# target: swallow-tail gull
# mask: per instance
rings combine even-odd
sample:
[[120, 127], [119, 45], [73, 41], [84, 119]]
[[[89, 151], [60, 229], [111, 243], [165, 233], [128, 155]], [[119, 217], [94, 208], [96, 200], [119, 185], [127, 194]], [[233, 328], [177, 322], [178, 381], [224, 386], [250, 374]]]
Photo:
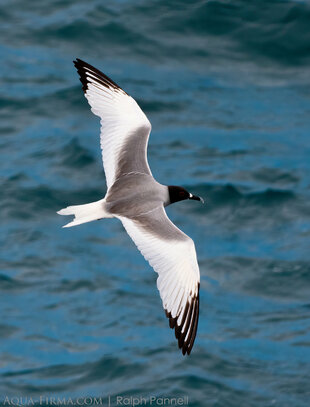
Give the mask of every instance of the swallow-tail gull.
[[159, 183], [152, 176], [147, 159], [147, 146], [151, 128], [151, 124], [134, 99], [125, 92], [114, 82], [100, 71], [82, 60], [77, 59], [74, 64], [80, 76], [83, 90], [93, 113], [100, 117], [101, 128], [100, 141], [104, 169], [106, 177], [107, 189], [105, 197], [98, 201], [82, 205], [70, 206], [59, 211], [59, 215], [75, 215], [74, 220], [63, 227], [69, 227], [104, 218], [118, 218], [144, 257], [158, 274], [157, 285], [170, 326], [174, 331], [183, 355], [190, 354], [196, 336], [199, 312], [199, 287], [200, 277], [195, 248], [193, 241], [170, 221], [164, 208], [173, 203], [187, 199], [203, 201], [200, 197], [193, 195], [180, 186], [166, 186]]

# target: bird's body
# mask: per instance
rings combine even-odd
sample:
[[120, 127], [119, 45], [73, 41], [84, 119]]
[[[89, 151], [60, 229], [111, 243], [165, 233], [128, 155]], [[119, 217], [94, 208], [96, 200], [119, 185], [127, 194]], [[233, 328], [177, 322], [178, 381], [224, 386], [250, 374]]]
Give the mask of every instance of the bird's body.
[[[124, 175], [116, 181], [108, 191], [106, 198], [105, 208], [115, 216], [125, 216], [128, 218], [133, 219], [141, 215], [149, 212], [160, 206], [166, 205], [169, 200], [169, 195], [167, 187], [158, 183], [151, 175], [133, 172]], [[140, 205], [136, 205], [138, 201]]]
[[119, 219], [145, 258], [159, 275], [157, 284], [171, 328], [175, 328], [175, 334], [183, 354], [191, 352], [197, 331], [199, 308], [199, 270], [193, 241], [170, 221], [165, 212], [165, 206], [175, 202], [187, 199], [202, 200], [180, 187], [162, 185], [153, 178], [147, 160], [146, 152], [151, 126], [148, 120], [135, 101], [129, 96], [110, 79], [90, 65], [78, 59], [74, 62], [79, 74], [85, 95], [94, 113], [101, 118], [101, 148], [108, 190], [105, 197], [99, 201], [87, 204], [68, 207], [57, 212], [62, 215], [75, 215], [75, 219], [64, 227], [69, 227], [99, 219], [115, 217]]

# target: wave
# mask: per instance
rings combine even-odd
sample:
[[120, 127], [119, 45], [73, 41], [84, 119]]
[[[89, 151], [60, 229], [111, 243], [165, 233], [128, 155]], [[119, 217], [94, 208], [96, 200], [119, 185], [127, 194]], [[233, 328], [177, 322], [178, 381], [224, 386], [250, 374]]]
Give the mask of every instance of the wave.
[[1, 217], [4, 219], [16, 219], [26, 221], [40, 216], [43, 214], [47, 215], [49, 213], [54, 215], [59, 208], [73, 204], [77, 204], [85, 202], [98, 200], [103, 194], [102, 190], [84, 187], [78, 190], [72, 191], [53, 188], [47, 185], [41, 185], [30, 187], [20, 185], [20, 178], [25, 177], [22, 175], [10, 177], [10, 178], [2, 184], [3, 192], [0, 206], [1, 210]]
[[[163, 17], [161, 21], [161, 26], [172, 34], [176, 32], [182, 33], [182, 27], [186, 27], [186, 34], [205, 35], [223, 39], [228, 39], [236, 58], [242, 58], [242, 54], [245, 54], [258, 62], [260, 58], [270, 59], [284, 65], [305, 64], [310, 60], [308, 50], [310, 39], [310, 35], [306, 28], [310, 25], [310, 6], [307, 2], [271, 1], [254, 1], [250, 3], [243, 1], [237, 1], [230, 3], [222, 1], [196, 2], [195, 7], [191, 7], [185, 2], [178, 2], [184, 4], [184, 12], [171, 19]], [[171, 13], [175, 4], [171, 6]], [[225, 47], [225, 41], [222, 42]]]
[[[217, 281], [221, 281], [221, 289], [233, 292], [241, 292], [249, 296], [264, 297], [291, 302], [299, 303], [302, 301], [308, 302], [307, 290], [310, 280], [310, 266], [308, 262], [300, 260], [293, 261], [273, 259], [267, 259], [244, 257], [237, 257], [224, 257], [217, 259], [211, 259], [206, 262], [206, 267], [208, 267], [208, 275]], [[306, 311], [299, 310], [302, 315], [305, 316]]]
[[266, 244], [280, 246], [280, 241], [277, 242], [282, 232], [283, 245], [290, 240], [291, 233], [295, 234], [295, 243], [299, 242], [299, 250], [305, 249], [304, 233], [310, 223], [310, 208], [308, 196], [289, 190], [283, 190], [271, 188], [267, 188], [260, 191], [253, 191], [230, 184], [220, 185], [209, 184], [205, 185], [201, 185], [194, 187], [187, 187], [191, 192], [203, 197], [206, 205], [193, 207], [180, 207], [180, 212], [184, 212], [199, 217], [204, 224], [210, 229], [215, 228], [218, 232], [223, 234], [230, 233], [239, 233], [238, 241], [243, 240], [242, 233], [246, 233], [253, 239], [265, 239], [259, 242], [262, 247]]
[[208, 197], [209, 204], [215, 207], [224, 206], [233, 206], [237, 205], [242, 206], [249, 206], [251, 205], [261, 207], [267, 207], [277, 205], [284, 205], [299, 198], [297, 196], [293, 191], [270, 188], [263, 189], [262, 191], [246, 191], [244, 187], [239, 187], [229, 183], [227, 184], [202, 184], [196, 185], [195, 190], [204, 195]]
[[[88, 7], [76, 7], [70, 2], [59, 12], [57, 4], [50, 6], [40, 5], [32, 15], [20, 13], [21, 22], [14, 31], [9, 32], [7, 42], [16, 46], [36, 44], [47, 48], [60, 46], [66, 53], [75, 54], [79, 56], [90, 55], [96, 58], [100, 55], [106, 60], [114, 61], [120, 58], [129, 61], [141, 61], [150, 65], [168, 63], [187, 65], [204, 71], [216, 68], [222, 72], [226, 70], [226, 64], [230, 65], [230, 70], [243, 71], [255, 75], [257, 80], [263, 73], [271, 76], [274, 81], [279, 80], [279, 67], [283, 67], [280, 76], [286, 75], [283, 69], [287, 68], [287, 75], [292, 74], [291, 68], [296, 68], [299, 73], [301, 67], [308, 67], [310, 34], [307, 28], [310, 24], [310, 6], [308, 2], [255, 0], [250, 3], [243, 0], [238, 0], [234, 2], [197, 0], [189, 3], [184, 0], [173, 1], [166, 4], [161, 0], [155, 0], [147, 4], [142, 4], [138, 1], [124, 2], [116, 7], [112, 2], [107, 2], [104, 7], [93, 0]], [[307, 80], [305, 71], [302, 77], [290, 78], [290, 82]], [[50, 13], [54, 6], [55, 15], [52, 19]], [[9, 17], [13, 18], [14, 11], [11, 11]]]

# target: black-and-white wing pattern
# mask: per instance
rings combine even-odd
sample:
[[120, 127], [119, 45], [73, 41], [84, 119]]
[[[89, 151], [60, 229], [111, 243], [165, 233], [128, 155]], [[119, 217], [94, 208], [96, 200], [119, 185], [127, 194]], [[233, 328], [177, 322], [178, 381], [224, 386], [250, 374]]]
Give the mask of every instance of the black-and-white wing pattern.
[[[81, 60], [77, 59], [74, 63], [78, 71], [85, 95], [91, 107], [92, 112], [101, 118], [101, 128], [100, 141], [108, 191], [106, 198], [95, 203], [70, 207], [58, 212], [62, 214], [75, 214], [77, 220], [69, 224], [70, 226], [101, 218], [114, 216], [119, 218], [142, 254], [158, 274], [157, 284], [170, 327], [175, 330], [175, 335], [183, 354], [190, 354], [195, 340], [197, 330], [199, 313], [199, 288], [200, 276], [194, 243], [191, 239], [173, 224], [167, 216], [163, 205], [167, 200], [168, 189], [154, 181], [147, 160], [147, 146], [151, 125], [147, 118], [134, 99], [128, 95], [113, 81], [94, 67]], [[116, 187], [135, 174], [134, 186], [142, 197], [145, 193], [155, 193], [154, 200], [143, 202], [136, 211], [131, 209], [135, 207], [135, 201], [127, 201], [116, 196]], [[146, 208], [151, 201], [155, 206], [141, 214], [141, 208]], [[94, 209], [99, 213], [89, 215], [89, 211]], [[144, 184], [140, 182], [143, 177], [147, 178]], [[154, 186], [148, 191], [151, 182]], [[101, 203], [105, 202], [105, 211]]]
[[124, 174], [132, 172], [138, 172], [152, 175], [146, 157], [148, 139], [151, 129], [151, 124], [134, 99], [128, 95], [114, 82], [104, 74], [84, 61], [77, 59], [74, 63], [80, 76], [84, 93], [91, 107], [92, 112], [101, 118], [101, 130], [100, 141], [102, 152], [103, 163], [106, 176], [107, 186], [109, 188], [113, 185], [114, 181]]
[[[158, 274], [157, 284], [165, 311], [168, 318], [170, 327], [175, 329], [175, 335], [183, 354], [190, 354], [193, 346], [197, 331], [199, 312], [199, 292], [200, 276], [194, 243], [191, 239], [173, 224], [167, 216], [163, 207], [160, 207], [149, 213], [139, 216], [134, 219], [130, 219], [123, 217], [119, 217], [128, 233], [142, 254]], [[168, 240], [165, 236], [169, 236]], [[163, 230], [162, 234], [159, 233]]]

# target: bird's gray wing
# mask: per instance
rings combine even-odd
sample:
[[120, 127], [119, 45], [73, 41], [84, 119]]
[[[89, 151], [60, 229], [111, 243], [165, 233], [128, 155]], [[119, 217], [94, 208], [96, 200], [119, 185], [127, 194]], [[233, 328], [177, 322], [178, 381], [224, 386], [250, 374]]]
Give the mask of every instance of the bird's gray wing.
[[116, 84], [104, 74], [84, 61], [77, 59], [74, 63], [80, 76], [84, 93], [91, 107], [92, 112], [101, 118], [101, 130], [100, 141], [102, 152], [103, 163], [106, 176], [107, 187], [110, 188], [113, 184], [121, 175], [133, 172], [145, 173], [151, 175], [151, 172], [147, 160], [147, 145], [149, 136], [151, 129], [151, 125], [149, 121], [134, 99], [128, 95]]
[[142, 254], [158, 274], [157, 284], [166, 314], [169, 319], [170, 327], [175, 329], [175, 335], [178, 340], [179, 347], [182, 349], [183, 354], [190, 354], [196, 335], [198, 322], [199, 308], [199, 288], [200, 276], [194, 244], [192, 240], [172, 223], [168, 217], [163, 206], [161, 206], [149, 212], [131, 219], [124, 217], [118, 217], [123, 224], [126, 230]]

